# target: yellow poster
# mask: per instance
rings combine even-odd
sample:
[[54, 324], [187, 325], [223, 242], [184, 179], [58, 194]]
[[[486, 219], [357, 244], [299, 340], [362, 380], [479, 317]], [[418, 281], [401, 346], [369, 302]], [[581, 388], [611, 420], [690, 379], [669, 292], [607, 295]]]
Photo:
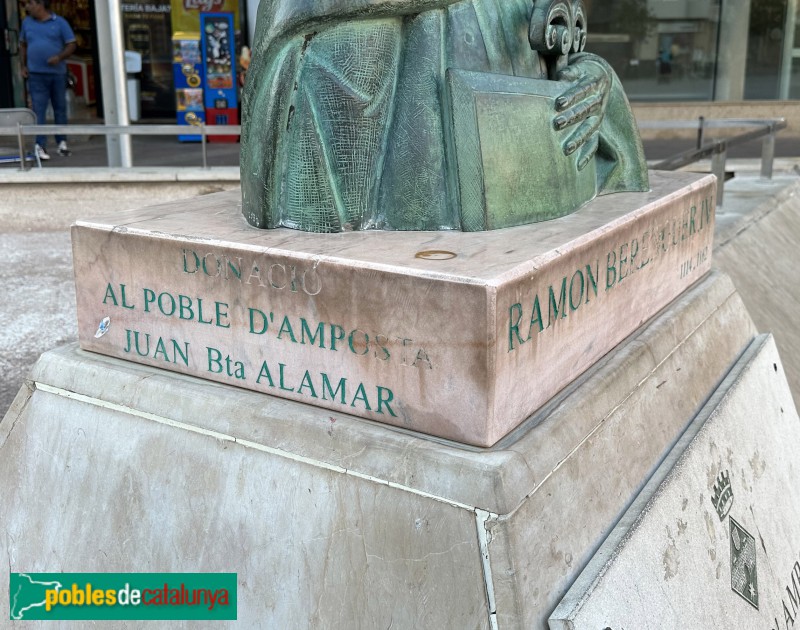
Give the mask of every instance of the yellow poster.
[[171, 0], [172, 32], [190, 32], [199, 33], [200, 28], [199, 21], [200, 13], [217, 12], [228, 12], [234, 14], [234, 27], [238, 32], [239, 26], [239, 0]]

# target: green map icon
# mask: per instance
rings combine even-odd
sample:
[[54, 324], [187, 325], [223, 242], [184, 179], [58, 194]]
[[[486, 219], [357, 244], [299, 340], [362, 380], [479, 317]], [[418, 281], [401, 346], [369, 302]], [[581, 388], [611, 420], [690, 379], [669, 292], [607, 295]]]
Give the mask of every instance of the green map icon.
[[27, 611], [45, 606], [45, 594], [47, 590], [62, 589], [62, 583], [55, 581], [38, 581], [23, 573], [11, 573], [9, 586], [10, 604], [10, 620], [25, 620]]

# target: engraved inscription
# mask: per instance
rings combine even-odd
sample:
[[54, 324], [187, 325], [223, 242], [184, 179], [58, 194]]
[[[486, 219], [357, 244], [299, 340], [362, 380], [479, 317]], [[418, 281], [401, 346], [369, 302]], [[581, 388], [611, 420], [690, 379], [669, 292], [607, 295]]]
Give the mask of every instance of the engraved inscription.
[[394, 399], [394, 394], [391, 389], [382, 386], [370, 387], [361, 382], [355, 382], [345, 377], [335, 378], [323, 372], [313, 373], [306, 369], [300, 377], [284, 363], [272, 364], [271, 369], [268, 361], [262, 361], [256, 383], [260, 385], [278, 389], [285, 392], [294, 392], [315, 399], [335, 402], [341, 405], [396, 417], [397, 415], [391, 406]]
[[425, 348], [413, 347], [413, 340], [354, 328], [349, 330], [342, 324], [316, 321], [303, 317], [293, 317], [267, 312], [255, 307], [247, 307], [248, 334], [259, 336], [270, 335], [280, 341], [303, 345], [308, 345], [335, 352], [344, 351], [360, 357], [368, 356], [381, 361], [390, 361], [394, 356], [402, 365], [428, 369], [434, 368], [432, 361]]
[[[657, 259], [696, 235], [713, 227], [714, 197], [706, 196], [699, 205], [692, 205], [679, 215], [669, 218], [642, 231], [640, 235], [611, 248], [603, 257], [580, 264], [575, 271], [542, 288], [538, 288], [531, 292], [526, 300], [512, 304], [508, 309], [508, 330], [503, 341], [511, 352], [537, 338], [539, 334], [549, 330], [560, 320], [566, 319], [570, 314], [594, 302], [605, 293], [609, 292], [634, 274], [640, 272]], [[681, 280], [708, 261], [709, 247], [705, 246], [688, 260], [681, 263], [678, 273]]]
[[141, 333], [137, 330], [126, 329], [126, 344], [123, 350], [126, 353], [133, 353], [140, 357], [147, 357], [171, 363], [181, 363], [187, 367], [189, 366], [190, 342], [180, 342], [171, 338], [166, 340], [159, 336], [152, 336], [148, 333]]
[[[180, 293], [147, 286], [134, 289], [126, 282], [108, 282], [99, 302], [107, 309], [123, 309], [137, 314], [137, 327], [125, 328], [121, 351], [126, 355], [156, 364], [171, 364], [257, 390], [283, 392], [344, 407], [343, 411], [364, 411], [396, 418], [399, 403], [392, 389], [383, 385], [365, 383], [346, 375], [332, 375], [323, 370], [314, 371], [291, 363], [288, 347], [283, 357], [274, 355], [282, 344], [303, 346], [385, 362], [394, 362], [403, 367], [426, 371], [434, 369], [434, 362], [428, 351], [408, 337], [377, 332], [343, 324], [316, 320], [311, 317], [278, 313], [263, 307], [212, 299], [201, 295]], [[246, 260], [242, 257], [182, 248], [180, 252], [180, 273], [196, 274], [211, 283], [233, 282], [315, 296], [323, 290], [318, 260], [306, 267], [263, 260]], [[201, 351], [186, 340], [155, 334], [144, 329], [149, 318], [174, 320], [231, 331], [233, 340], [240, 333], [268, 343], [263, 347], [270, 352], [269, 358], [249, 359], [223, 347], [205, 346]]]
[[774, 623], [769, 630], [788, 630], [793, 627], [800, 616], [800, 559], [794, 563], [788, 584], [785, 588], [785, 593], [782, 598], [782, 612], [783, 624], [780, 624], [778, 615], [773, 617]]
[[264, 259], [248, 260], [240, 256], [230, 256], [213, 252], [199, 253], [194, 250], [183, 248], [182, 253], [182, 272], [189, 274], [200, 274], [209, 278], [238, 282], [267, 289], [286, 290], [296, 293], [302, 292], [313, 297], [322, 292], [322, 282], [317, 269], [320, 260], [315, 260], [308, 268], [298, 264], [285, 264]]

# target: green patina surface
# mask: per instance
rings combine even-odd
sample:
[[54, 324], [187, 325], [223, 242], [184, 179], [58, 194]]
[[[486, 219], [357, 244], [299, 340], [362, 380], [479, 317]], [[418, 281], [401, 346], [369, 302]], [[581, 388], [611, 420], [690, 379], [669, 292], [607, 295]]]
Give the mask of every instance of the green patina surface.
[[241, 172], [244, 215], [253, 226], [268, 228], [284, 226], [322, 233], [364, 229], [419, 230], [485, 230], [545, 220], [571, 212], [599, 193], [648, 189], [646, 166], [636, 126], [618, 79], [602, 58], [579, 52], [585, 42], [585, 14], [580, 1], [548, 0], [267, 0], [260, 4], [253, 55], [244, 96]]

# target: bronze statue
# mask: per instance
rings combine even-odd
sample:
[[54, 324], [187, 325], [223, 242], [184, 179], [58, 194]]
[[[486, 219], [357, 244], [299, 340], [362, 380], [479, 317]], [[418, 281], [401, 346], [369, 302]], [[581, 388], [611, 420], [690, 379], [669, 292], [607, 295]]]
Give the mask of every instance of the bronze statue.
[[647, 171], [635, 122], [617, 77], [602, 58], [582, 52], [586, 39], [586, 17], [580, 0], [262, 0], [243, 102], [242, 180], [243, 212], [251, 225], [266, 228], [285, 226], [309, 231], [330, 232], [364, 229], [411, 230], [481, 230], [543, 220], [571, 212], [598, 193], [647, 190]]

